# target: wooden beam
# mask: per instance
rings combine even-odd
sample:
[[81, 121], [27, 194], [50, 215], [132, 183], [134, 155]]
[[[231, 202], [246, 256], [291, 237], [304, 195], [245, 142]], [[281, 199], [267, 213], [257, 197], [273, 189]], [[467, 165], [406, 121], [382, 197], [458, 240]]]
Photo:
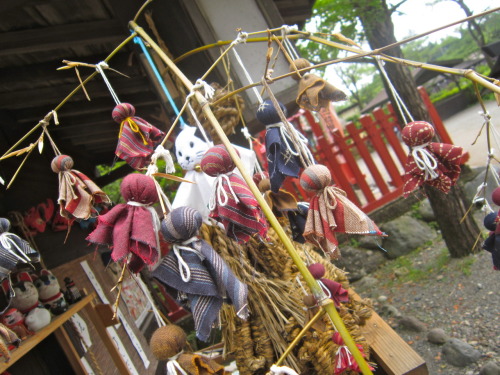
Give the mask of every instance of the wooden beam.
[[23, 54], [54, 50], [62, 48], [70, 48], [71, 46], [110, 43], [118, 43], [127, 37], [118, 21], [114, 20], [102, 20], [72, 24], [53, 26], [42, 28], [10, 32], [0, 33], [0, 57], [17, 54]]

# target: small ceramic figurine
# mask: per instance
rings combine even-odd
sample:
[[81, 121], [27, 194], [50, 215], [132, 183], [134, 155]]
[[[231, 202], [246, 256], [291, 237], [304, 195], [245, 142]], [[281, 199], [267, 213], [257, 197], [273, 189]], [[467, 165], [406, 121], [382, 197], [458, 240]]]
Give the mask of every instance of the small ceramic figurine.
[[59, 315], [68, 309], [68, 306], [65, 300], [58, 281], [56, 277], [49, 271], [45, 269], [41, 269], [39, 277], [35, 279], [34, 283], [38, 291], [39, 299], [45, 307], [51, 311], [55, 315]]
[[25, 322], [27, 328], [31, 331], [36, 332], [40, 330], [46, 326], [51, 323], [51, 316], [50, 312], [46, 309], [42, 307], [36, 307], [26, 315]]
[[22, 313], [18, 310], [14, 308], [11, 308], [2, 315], [1, 319], [1, 323], [9, 328], [16, 333], [21, 340], [25, 340], [29, 336], [33, 334], [31, 331], [29, 331], [25, 324], [25, 318]]
[[79, 290], [75, 285], [74, 281], [70, 278], [65, 276], [64, 280], [66, 289], [64, 293], [65, 298], [69, 305], [77, 302], [81, 300], [82, 299], [82, 295], [81, 295]]

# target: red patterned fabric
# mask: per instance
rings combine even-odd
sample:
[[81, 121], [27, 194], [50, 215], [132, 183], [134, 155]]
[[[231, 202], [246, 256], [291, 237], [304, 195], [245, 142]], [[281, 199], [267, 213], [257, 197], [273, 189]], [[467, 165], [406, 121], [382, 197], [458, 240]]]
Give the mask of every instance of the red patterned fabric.
[[[411, 149], [405, 167], [403, 196], [407, 198], [410, 193], [424, 184], [430, 185], [446, 193], [450, 190], [451, 186], [455, 185], [460, 175], [461, 170], [460, 166], [464, 150], [460, 147], [444, 143], [430, 142], [434, 136], [434, 129], [432, 125], [423, 121], [416, 121], [408, 124], [402, 131], [402, 136], [403, 140]], [[422, 163], [428, 160], [427, 165], [430, 165], [430, 171], [426, 172], [425, 168]]]
[[51, 166], [53, 171], [59, 174], [59, 194], [58, 201], [60, 208], [60, 215], [68, 219], [86, 220], [97, 213], [94, 206], [101, 204], [111, 204], [110, 198], [89, 178], [84, 174], [72, 168], [73, 166], [73, 161], [71, 157], [67, 155], [59, 155], [52, 160]]
[[[344, 342], [339, 332], [335, 332], [332, 337], [332, 339], [339, 347], [336, 353], [335, 362], [335, 375], [341, 374], [348, 370], [354, 371], [360, 373], [362, 372], [358, 364], [349, 350], [344, 344]], [[366, 358], [366, 354], [364, 352], [363, 346], [359, 344], [356, 344], [363, 357]], [[373, 367], [369, 366], [370, 370], [374, 370]]]
[[251, 236], [256, 235], [263, 237], [267, 236], [268, 225], [257, 201], [243, 179], [232, 171], [235, 167], [234, 163], [231, 159], [227, 150], [222, 144], [211, 148], [206, 152], [200, 164], [203, 171], [213, 177], [217, 177], [214, 186], [211, 199], [213, 203], [211, 210], [210, 217], [222, 223], [228, 236], [240, 242], [248, 241]]
[[113, 118], [120, 126], [119, 140], [115, 154], [120, 158], [126, 161], [132, 168], [137, 169], [145, 167], [150, 161], [150, 157], [156, 148], [161, 142], [165, 136], [164, 132], [158, 129], [142, 118], [135, 116], [135, 109], [130, 103], [121, 103], [115, 107], [112, 113]]
[[352, 234], [371, 235], [383, 236], [384, 234], [371, 219], [352, 202], [346, 197], [346, 193], [341, 189], [331, 186], [332, 181], [330, 172], [328, 168], [322, 165], [316, 164], [305, 169], [300, 178], [301, 185], [304, 189], [315, 193], [315, 195], [311, 198], [303, 236], [306, 240], [322, 249], [324, 253], [334, 259], [339, 257], [337, 249], [338, 242], [335, 236], [335, 232]]
[[121, 186], [121, 194], [128, 203], [116, 205], [107, 213], [98, 217], [97, 228], [87, 237], [87, 241], [100, 245], [107, 245], [112, 246], [112, 259], [116, 262], [123, 260], [127, 261], [132, 272], [138, 272], [143, 268], [144, 264], [153, 265], [157, 263], [160, 257], [159, 229], [159, 219], [156, 224], [156, 218], [149, 207], [158, 201], [158, 197], [155, 184], [151, 177], [135, 173], [125, 177]]

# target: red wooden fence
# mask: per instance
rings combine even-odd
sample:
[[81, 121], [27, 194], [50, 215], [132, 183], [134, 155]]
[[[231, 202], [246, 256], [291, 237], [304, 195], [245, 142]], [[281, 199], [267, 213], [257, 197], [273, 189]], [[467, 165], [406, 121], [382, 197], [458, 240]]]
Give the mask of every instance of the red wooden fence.
[[[308, 111], [301, 110], [289, 120], [298, 130], [308, 138], [311, 150], [317, 162], [329, 167], [335, 184], [345, 191], [349, 199], [354, 202], [367, 213], [388, 203], [402, 195], [403, 183], [402, 177], [407, 156], [407, 148], [400, 139], [400, 131], [401, 127], [390, 103], [387, 107], [375, 109], [371, 114], [363, 115], [357, 123], [350, 122], [342, 129], [335, 128], [325, 123], [321, 117]], [[452, 143], [451, 139], [444, 126], [437, 112], [424, 89], [418, 88], [429, 111], [438, 137], [442, 142]], [[287, 178], [283, 188], [293, 193], [300, 199], [307, 199], [307, 194], [300, 186], [298, 179]], [[260, 145], [256, 142], [255, 147], [258, 156], [263, 164], [267, 165], [264, 148], [265, 130], [259, 134]]]

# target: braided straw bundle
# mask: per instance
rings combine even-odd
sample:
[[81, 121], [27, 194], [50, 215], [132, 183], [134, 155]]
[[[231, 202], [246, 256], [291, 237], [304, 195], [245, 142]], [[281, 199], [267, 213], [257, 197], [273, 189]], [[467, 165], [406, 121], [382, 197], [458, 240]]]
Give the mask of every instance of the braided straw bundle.
[[[252, 239], [243, 246], [229, 239], [219, 227], [203, 225], [201, 231], [201, 237], [212, 245], [226, 261], [238, 278], [248, 285], [248, 305], [251, 313], [248, 322], [238, 319], [233, 308], [227, 305], [221, 310], [222, 332], [225, 345], [225, 351], [234, 353], [240, 374], [245, 375], [264, 373], [284, 352], [292, 340], [298, 335], [304, 324], [305, 306], [302, 300], [303, 293], [295, 278], [298, 274], [298, 270], [273, 230], [268, 232], [270, 240], [266, 243], [261, 243]], [[322, 318], [328, 328], [326, 332], [312, 331], [306, 334], [299, 344], [286, 358], [284, 364], [300, 372], [306, 369], [318, 374], [332, 373], [337, 346], [331, 339], [334, 332], [326, 314]], [[363, 345], [367, 354], [368, 348], [360, 333], [358, 324], [363, 322], [372, 314], [367, 301], [355, 301], [351, 299], [348, 303], [343, 305], [340, 312], [348, 329], [356, 342]], [[325, 277], [341, 283], [344, 288], [348, 288], [348, 282], [344, 272], [322, 258], [319, 254], [310, 250], [309, 258], [325, 265], [326, 271]]]
[[[216, 118], [220, 124], [224, 132], [227, 136], [234, 134], [234, 130], [240, 121], [240, 110], [241, 112], [245, 109], [244, 99], [239, 95], [234, 95], [215, 105], [211, 104], [228, 94], [228, 91], [219, 84], [215, 82], [210, 84], [215, 90], [214, 96], [210, 100], [210, 107]], [[204, 129], [209, 132], [215, 144], [221, 143], [220, 139], [217, 135], [210, 123], [205, 117], [200, 106], [196, 105], [194, 107], [197, 116]], [[194, 119], [190, 119], [191, 122]]]

